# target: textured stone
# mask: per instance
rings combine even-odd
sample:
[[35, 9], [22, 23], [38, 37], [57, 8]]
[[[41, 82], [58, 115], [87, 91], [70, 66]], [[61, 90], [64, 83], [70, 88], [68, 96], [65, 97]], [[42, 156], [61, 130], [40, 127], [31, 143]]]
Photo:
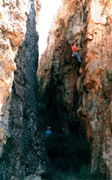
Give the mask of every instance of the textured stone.
[[[45, 171], [46, 165], [46, 159], [47, 157], [45, 151], [45, 139], [43, 131], [42, 120], [39, 114], [38, 109], [38, 85], [36, 73], [37, 69], [38, 61], [38, 34], [36, 30], [36, 11], [39, 7], [38, 1], [32, 1], [34, 0], [26, 1], [22, 1], [3, 1], [4, 4], [3, 7], [7, 6], [10, 10], [6, 17], [10, 19], [8, 24], [5, 20], [1, 25], [4, 30], [5, 36], [4, 36], [3, 32], [1, 33], [2, 39], [0, 39], [0, 44], [3, 49], [4, 54], [3, 52], [2, 56], [4, 56], [3, 62], [3, 66], [1, 69], [2, 80], [4, 87], [0, 83], [2, 92], [1, 97], [3, 101], [1, 103], [1, 115], [0, 140], [1, 164], [0, 178], [3, 180], [41, 180], [41, 174]], [[13, 76], [9, 75], [15, 71]]]
[[[52, 107], [56, 108], [59, 116], [59, 121], [57, 118], [57, 122], [63, 120], [69, 124], [75, 120], [79, 119], [77, 120], [84, 126], [85, 123], [87, 136], [91, 141], [92, 152], [91, 171], [92, 173], [99, 172], [105, 176], [105, 179], [112, 179], [112, 133], [112, 127], [111, 123], [112, 115], [112, 110], [111, 106], [112, 98], [112, 89], [111, 91], [112, 83], [112, 45], [111, 41], [112, 37], [112, 1], [95, 0], [81, 1], [65, 0], [63, 2], [63, 6], [58, 13], [54, 30], [51, 31], [50, 34], [54, 40], [53, 43], [49, 40], [47, 49], [42, 57], [37, 74], [42, 85], [41, 88], [44, 92], [49, 92], [50, 96], [50, 101]], [[71, 56], [71, 45], [77, 37], [79, 47], [82, 47], [80, 54], [83, 59], [83, 63], [79, 66]], [[50, 87], [55, 88], [54, 92]], [[54, 101], [56, 105], [53, 104], [53, 100]]]
[[29, 5], [28, 1], [22, 0], [24, 1], [8, 0], [1, 0], [0, 3], [0, 125], [1, 141], [2, 143], [0, 153], [0, 157], [2, 153], [2, 147], [3, 145], [6, 141], [7, 136], [9, 136], [8, 128], [9, 124], [9, 114], [12, 86], [13, 81], [14, 77], [14, 70], [16, 69], [16, 65], [14, 61], [17, 51], [18, 46], [22, 43], [26, 30], [26, 24], [27, 16], [29, 12]]

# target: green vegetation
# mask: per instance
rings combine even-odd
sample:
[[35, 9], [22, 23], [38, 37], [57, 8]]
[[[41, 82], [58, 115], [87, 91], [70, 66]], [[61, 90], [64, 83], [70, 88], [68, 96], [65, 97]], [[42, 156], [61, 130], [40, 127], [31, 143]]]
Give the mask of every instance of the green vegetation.
[[88, 165], [90, 162], [91, 157], [91, 153], [90, 146], [86, 139], [85, 139], [81, 137], [77, 138], [72, 135], [73, 134], [67, 133], [68, 134], [60, 133], [54, 133], [48, 138], [46, 143], [48, 155], [52, 162], [55, 166], [57, 168], [61, 170], [62, 171], [70, 171], [70, 169], [74, 169], [78, 171], [80, 171], [80, 168], [85, 165]]
[[108, 70], [106, 70], [106, 77], [111, 84], [112, 81], [112, 72], [108, 72]]
[[92, 175], [90, 171], [90, 166], [86, 165], [84, 166], [82, 166], [79, 172], [78, 172], [73, 169], [68, 170], [70, 171], [64, 172], [59, 170], [53, 171], [49, 174], [45, 173], [47, 174], [42, 175], [42, 180], [103, 180], [106, 178], [101, 178], [103, 177], [99, 174], [96, 174]]
[[88, 108], [89, 112], [93, 107], [93, 102], [91, 101]]

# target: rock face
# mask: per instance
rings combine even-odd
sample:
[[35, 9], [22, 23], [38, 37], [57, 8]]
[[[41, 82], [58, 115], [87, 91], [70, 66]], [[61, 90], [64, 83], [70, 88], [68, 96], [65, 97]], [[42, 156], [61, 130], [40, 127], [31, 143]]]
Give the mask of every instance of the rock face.
[[[48, 109], [55, 109], [55, 114], [50, 120], [53, 127], [53, 123], [61, 126], [61, 130], [66, 124], [70, 132], [72, 126], [73, 131], [73, 124], [77, 121], [80, 126], [86, 129], [86, 135], [91, 144], [92, 150], [91, 169], [91, 173], [99, 172], [107, 179], [112, 179], [112, 109], [112, 92], [111, 88], [112, 84], [112, 45], [111, 38], [112, 40], [112, 4], [111, 0], [106, 1], [100, 0], [82, 0], [63, 0], [63, 7], [59, 11], [56, 20], [55, 28], [51, 30], [47, 49], [43, 55], [40, 62], [37, 74], [41, 85], [40, 87], [43, 92], [48, 94]], [[74, 41], [78, 37], [78, 45], [81, 49], [80, 54], [83, 60], [83, 64], [78, 64], [75, 59], [71, 55], [72, 52], [71, 45]]]
[[11, 89], [13, 81], [14, 76], [13, 75], [14, 70], [16, 69], [16, 65], [14, 61], [17, 51], [18, 46], [22, 43], [26, 30], [26, 24], [27, 16], [29, 12], [29, 4], [26, 0], [21, 1], [17, 0], [19, 1], [13, 0], [15, 1], [9, 0], [4, 0], [0, 1], [0, 156], [2, 152], [2, 146], [5, 144], [7, 136], [9, 136], [8, 129], [8, 125], [9, 113], [11, 97]]
[[40, 180], [41, 178], [40, 174], [44, 172], [45, 166], [46, 156], [44, 148], [44, 143], [42, 119], [41, 118], [38, 111], [38, 85], [36, 73], [37, 69], [38, 61], [38, 35], [36, 31], [36, 15], [37, 15], [36, 11], [39, 10], [39, 5], [38, 1], [32, 1], [34, 0], [27, 1], [21, 0], [9, 1], [4, 0], [0, 2], [1, 11], [0, 12], [0, 59], [1, 57], [0, 64], [0, 71], [1, 75], [0, 84], [0, 136], [0, 179], [3, 180], [33, 180], [37, 179]]

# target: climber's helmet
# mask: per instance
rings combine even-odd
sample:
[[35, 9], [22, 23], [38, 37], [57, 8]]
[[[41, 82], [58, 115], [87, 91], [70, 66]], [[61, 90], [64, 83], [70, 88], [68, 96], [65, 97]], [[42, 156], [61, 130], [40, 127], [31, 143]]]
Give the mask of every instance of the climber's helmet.
[[47, 130], [51, 129], [51, 127], [49, 126], [47, 126], [46, 129]]

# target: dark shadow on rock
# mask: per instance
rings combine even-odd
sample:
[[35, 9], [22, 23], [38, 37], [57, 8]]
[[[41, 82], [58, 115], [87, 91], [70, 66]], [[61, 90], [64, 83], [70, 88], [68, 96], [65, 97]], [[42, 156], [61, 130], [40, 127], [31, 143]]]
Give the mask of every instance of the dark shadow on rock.
[[39, 174], [43, 173], [46, 166], [45, 162], [47, 161], [46, 153], [45, 152], [43, 126], [42, 120], [39, 114], [38, 107], [38, 81], [36, 76], [38, 63], [38, 35], [36, 31], [36, 24], [35, 20], [36, 14], [35, 8], [33, 0], [30, 0], [31, 6], [29, 15], [27, 21], [27, 29], [26, 33], [25, 38], [22, 44], [18, 49], [18, 53], [15, 60], [17, 67], [17, 69], [14, 74], [14, 81], [12, 89], [12, 96], [10, 112], [9, 123], [10, 136], [4, 148], [3, 156], [1, 160], [0, 169], [1, 180], [10, 180], [11, 178], [19, 180], [23, 180], [27, 176], [31, 174]]

